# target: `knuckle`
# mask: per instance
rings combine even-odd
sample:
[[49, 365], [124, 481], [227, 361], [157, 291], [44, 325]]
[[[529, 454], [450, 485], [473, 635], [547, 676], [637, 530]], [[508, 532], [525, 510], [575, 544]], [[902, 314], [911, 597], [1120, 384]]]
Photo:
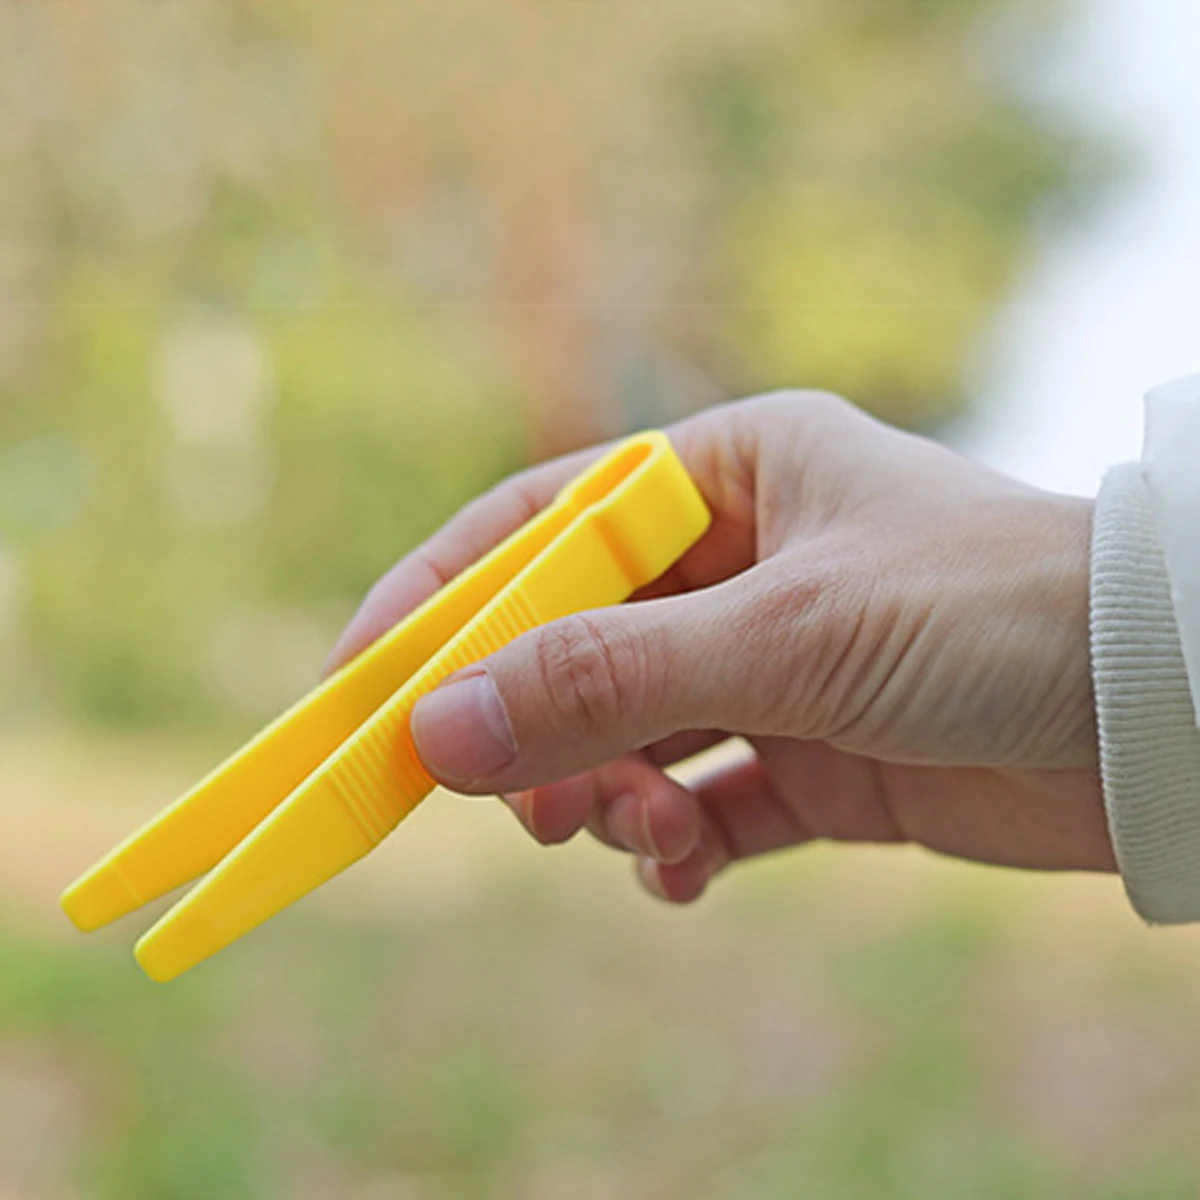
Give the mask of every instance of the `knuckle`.
[[603, 632], [592, 618], [580, 613], [561, 620], [544, 629], [538, 644], [538, 669], [543, 688], [557, 714], [565, 720], [582, 724], [586, 731], [594, 731], [610, 725], [620, 718], [634, 698], [640, 672], [638, 658], [631, 642]]
[[758, 721], [770, 732], [821, 736], [834, 717], [848, 656], [861, 634], [861, 590], [850, 563], [812, 563], [800, 572], [793, 569], [765, 582], [741, 611], [741, 630], [747, 642], [760, 647], [760, 661], [768, 665], [756, 682], [754, 692]]
[[754, 396], [742, 403], [757, 415], [771, 418], [784, 417], [800, 417], [807, 421], [837, 420], [853, 408], [849, 401], [833, 392], [816, 389], [781, 389]]
[[540, 507], [533, 481], [533, 470], [526, 470], [502, 481], [466, 505], [456, 518], [457, 526], [468, 539], [466, 548], [474, 557], [489, 550], [497, 539], [534, 516]]
[[493, 487], [485, 498], [488, 508], [505, 511], [510, 510], [523, 519], [527, 519], [535, 514], [541, 506], [536, 485], [537, 473], [536, 468], [527, 468], [510, 476]]
[[[787, 493], [783, 481], [795, 481], [798, 475], [797, 464], [813, 465], [823, 460], [825, 450], [842, 446], [847, 442], [855, 421], [863, 419], [860, 410], [836, 394], [822, 391], [786, 390], [768, 393], [744, 401], [736, 427], [741, 442], [743, 459], [754, 462], [761, 486], [757, 490], [768, 502], [775, 492]], [[779, 481], [780, 487], [770, 486], [773, 479]]]

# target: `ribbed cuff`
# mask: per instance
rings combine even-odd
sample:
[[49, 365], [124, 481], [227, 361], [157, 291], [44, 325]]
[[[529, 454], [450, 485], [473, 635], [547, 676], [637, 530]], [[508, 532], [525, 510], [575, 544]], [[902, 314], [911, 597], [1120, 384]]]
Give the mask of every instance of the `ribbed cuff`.
[[1091, 640], [1105, 803], [1115, 851], [1129, 898], [1137, 912], [1150, 923], [1178, 923], [1200, 920], [1200, 742], [1162, 549], [1138, 464], [1126, 464], [1109, 471], [1096, 502], [1092, 553]]

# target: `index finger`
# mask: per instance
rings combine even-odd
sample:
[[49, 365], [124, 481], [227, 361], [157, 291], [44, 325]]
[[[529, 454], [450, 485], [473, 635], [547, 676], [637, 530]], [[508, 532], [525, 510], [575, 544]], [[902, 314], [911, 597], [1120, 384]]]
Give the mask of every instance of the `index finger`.
[[608, 450], [608, 445], [592, 447], [528, 469], [511, 476], [464, 507], [424, 543], [404, 557], [373, 586], [358, 611], [339, 638], [324, 668], [326, 677], [361, 653], [412, 611], [544, 508], [565, 484]]
[[[466, 506], [441, 529], [384, 575], [371, 591], [335, 646], [324, 671], [327, 675], [351, 660], [446, 584], [545, 507], [565, 484], [612, 448], [614, 441], [582, 450], [516, 474]], [[666, 429], [674, 448], [713, 510], [714, 520], [707, 534], [662, 578], [638, 596], [680, 592], [714, 583], [752, 565], [755, 555], [753, 485], [746, 482], [736, 435], [741, 405], [713, 407]]]

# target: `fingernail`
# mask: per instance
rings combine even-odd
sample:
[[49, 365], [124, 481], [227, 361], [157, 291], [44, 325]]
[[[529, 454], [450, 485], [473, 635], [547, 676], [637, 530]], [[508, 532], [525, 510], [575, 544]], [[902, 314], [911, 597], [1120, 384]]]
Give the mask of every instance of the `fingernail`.
[[431, 774], [452, 784], [472, 785], [511, 765], [517, 757], [516, 742], [503, 701], [489, 673], [482, 670], [450, 680], [420, 699], [413, 709], [411, 731], [420, 757]]
[[656, 840], [652, 826], [651, 813], [651, 805], [644, 801], [640, 803], [642, 831], [646, 847], [654, 860], [663, 861], [665, 856], [662, 849]]
[[533, 793], [527, 790], [518, 792], [502, 793], [501, 798], [517, 818], [531, 834], [535, 832], [532, 819], [532, 801]]
[[643, 886], [657, 898], [667, 900], [668, 896], [663, 886], [659, 870], [659, 863], [653, 859], [639, 856], [636, 860], [636, 872]]

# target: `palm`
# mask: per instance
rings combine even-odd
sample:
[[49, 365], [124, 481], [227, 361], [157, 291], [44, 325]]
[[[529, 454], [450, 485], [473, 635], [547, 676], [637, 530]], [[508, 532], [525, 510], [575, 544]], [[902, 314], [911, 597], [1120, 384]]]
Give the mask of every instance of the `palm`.
[[[886, 763], [837, 750], [823, 743], [766, 738], [757, 743], [758, 759], [742, 769], [761, 778], [810, 837], [852, 841], [903, 841], [917, 843], [942, 853], [1009, 866], [1037, 868], [1091, 866], [1109, 853], [1101, 807], [1097, 802], [1100, 780], [1090, 771], [1018, 770], [953, 766], [909, 766]], [[1080, 829], [1090, 827], [1091, 843], [1080, 842]], [[738, 821], [736, 808], [725, 815], [732, 825]]]

